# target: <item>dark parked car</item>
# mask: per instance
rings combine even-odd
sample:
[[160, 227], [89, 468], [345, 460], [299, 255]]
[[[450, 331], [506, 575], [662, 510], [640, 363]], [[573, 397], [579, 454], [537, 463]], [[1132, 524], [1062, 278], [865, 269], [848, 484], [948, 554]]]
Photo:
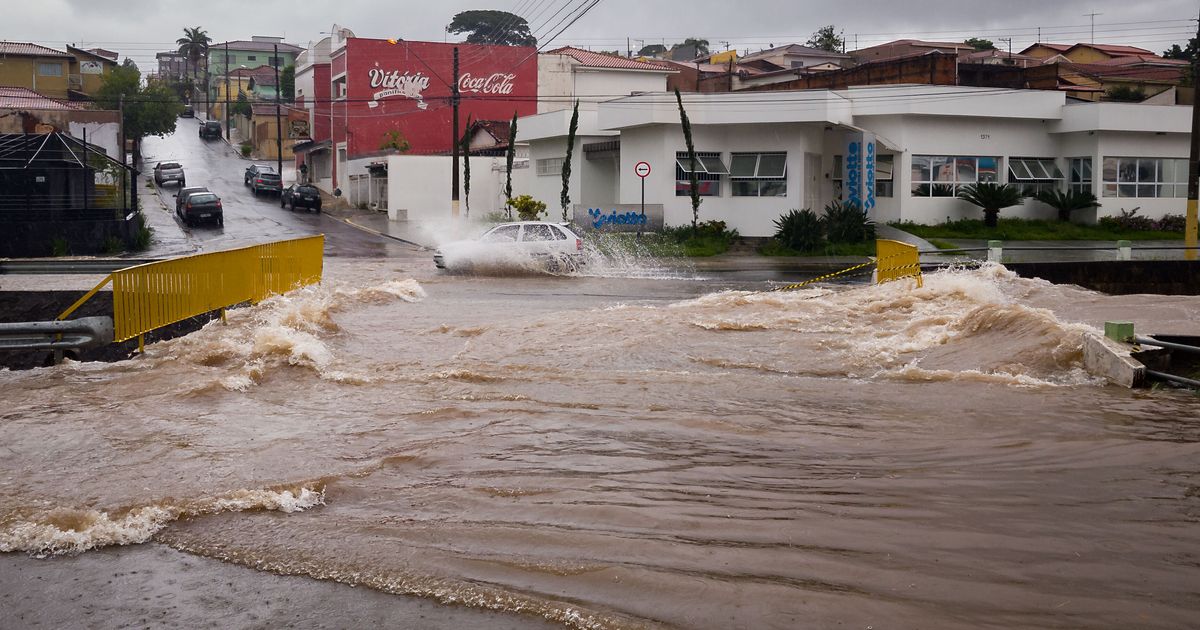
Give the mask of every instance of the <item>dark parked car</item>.
[[302, 185], [292, 185], [283, 190], [280, 196], [280, 203], [281, 207], [287, 207], [289, 204], [293, 212], [299, 206], [307, 209], [311, 209], [320, 212], [321, 208], [321, 198], [319, 190], [315, 186], [300, 184]]
[[218, 225], [223, 225], [223, 207], [220, 199], [216, 194], [209, 192], [192, 193], [183, 204], [181, 215], [185, 224], [190, 225], [205, 220], [212, 220]]
[[193, 118], [195, 115], [194, 109], [192, 105], [185, 105], [180, 117]]
[[271, 166], [257, 165], [252, 165], [246, 169], [244, 182], [246, 186], [250, 186], [255, 196], [263, 191], [272, 192], [278, 194], [282, 192], [282, 184], [281, 177]]
[[222, 131], [220, 122], [216, 121], [205, 121], [200, 124], [199, 131], [199, 137], [203, 139], [212, 138], [220, 138]]
[[178, 193], [174, 196], [176, 200], [176, 211], [182, 219], [183, 217], [181, 210], [188, 197], [193, 194], [203, 192], [209, 192], [207, 187], [200, 186], [198, 187], [191, 187], [181, 188]]

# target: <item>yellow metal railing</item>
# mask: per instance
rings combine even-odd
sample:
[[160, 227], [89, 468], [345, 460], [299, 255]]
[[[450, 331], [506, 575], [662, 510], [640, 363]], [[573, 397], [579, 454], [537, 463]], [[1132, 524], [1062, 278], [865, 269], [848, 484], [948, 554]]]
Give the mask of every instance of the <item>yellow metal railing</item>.
[[876, 251], [877, 259], [877, 284], [909, 277], [916, 277], [918, 289], [923, 286], [923, 280], [919, 258], [918, 248], [909, 244], [892, 240], [876, 240], [877, 247]]
[[115, 271], [57, 318], [65, 319], [108, 283], [112, 282], [113, 302], [114, 342], [121, 342], [185, 319], [245, 302], [256, 303], [272, 295], [281, 294], [299, 287], [320, 282], [322, 273], [324, 236], [319, 236], [262, 244], [231, 250], [200, 254], [146, 264]]

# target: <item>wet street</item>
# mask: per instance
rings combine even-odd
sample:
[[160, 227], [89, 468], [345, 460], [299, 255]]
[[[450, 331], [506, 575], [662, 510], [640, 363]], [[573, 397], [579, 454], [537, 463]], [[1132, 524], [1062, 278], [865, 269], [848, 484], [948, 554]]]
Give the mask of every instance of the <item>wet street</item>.
[[[155, 231], [155, 244], [145, 255], [149, 257], [162, 257], [231, 248], [270, 241], [320, 234], [326, 234], [326, 255], [338, 257], [373, 257], [402, 255], [413, 248], [351, 227], [335, 217], [301, 210], [294, 211], [280, 207], [278, 195], [266, 194], [256, 197], [244, 183], [245, 169], [253, 163], [275, 166], [275, 160], [252, 161], [243, 158], [223, 140], [198, 138], [199, 119], [179, 118], [175, 134], [162, 138], [152, 136], [144, 139], [141, 181], [144, 193], [149, 191], [145, 182], [153, 182], [153, 168], [157, 162], [176, 161], [183, 165], [188, 186], [204, 186], [222, 198], [225, 216], [224, 227], [209, 223], [186, 227], [175, 213], [175, 194], [179, 187], [172, 183], [154, 189], [160, 205], [148, 204], [143, 208], [149, 224]], [[295, 173], [289, 162], [284, 160], [284, 187], [295, 182]], [[142, 203], [155, 198], [143, 193]]]
[[222, 143], [200, 143], [186, 119], [176, 137], [147, 143], [148, 154], [183, 162], [191, 184], [209, 184], [227, 201], [225, 228], [182, 228], [165, 212], [154, 215], [162, 253], [196, 251], [323, 231], [330, 240], [323, 283], [231, 312], [192, 335], [149, 345], [144, 355], [118, 364], [80, 363], [0, 374], [0, 605], [3, 627], [302, 627], [386, 626], [422, 628], [1191, 628], [1200, 616], [1200, 396], [1170, 387], [1132, 391], [1106, 384], [1083, 368], [1082, 343], [1108, 319], [1131, 319], [1147, 334], [1200, 331], [1200, 297], [1114, 296], [1019, 277], [998, 265], [938, 271], [915, 283], [820, 285], [779, 293], [753, 277], [705, 274], [636, 258], [570, 275], [506, 272], [452, 275], [434, 269], [428, 253], [361, 232], [328, 216], [293, 213], [242, 188], [242, 162]]

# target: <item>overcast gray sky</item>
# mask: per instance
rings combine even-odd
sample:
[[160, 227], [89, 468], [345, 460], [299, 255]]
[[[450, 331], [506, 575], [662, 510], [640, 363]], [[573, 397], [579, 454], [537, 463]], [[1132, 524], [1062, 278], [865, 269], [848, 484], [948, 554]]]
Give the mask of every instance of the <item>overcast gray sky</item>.
[[[635, 50], [643, 43], [672, 43], [693, 35], [710, 40], [713, 50], [726, 48], [724, 42], [739, 50], [758, 50], [771, 44], [802, 43], [818, 28], [831, 23], [846, 35], [849, 48], [862, 47], [900, 38], [958, 41], [974, 35], [990, 39], [1003, 49], [1002, 38], [1011, 38], [1014, 52], [1037, 40], [1040, 26], [1042, 41], [1072, 43], [1091, 40], [1091, 13], [1095, 13], [1095, 41], [1139, 46], [1158, 52], [1177, 42], [1182, 44], [1196, 32], [1197, 0], [1001, 0], [948, 2], [944, 0], [860, 0], [856, 2], [807, 2], [792, 0], [600, 0], [599, 4], [552, 42], [554, 46], [569, 44], [600, 50], [625, 50], [627, 36]], [[185, 26], [201, 26], [217, 41], [248, 38], [252, 35], [278, 35], [302, 47], [335, 24], [348, 26], [360, 37], [399, 37], [407, 39], [445, 41], [444, 27], [457, 12], [470, 9], [512, 10], [527, 18], [542, 42], [557, 29], [556, 24], [576, 6], [586, 6], [592, 0], [443, 0], [434, 2], [406, 0], [338, 0], [320, 3], [292, 0], [5, 0], [4, 19], [0, 27], [0, 39], [37, 42], [57, 48], [68, 42], [101, 46], [134, 58], [145, 70], [153, 67], [154, 52], [171, 48]]]

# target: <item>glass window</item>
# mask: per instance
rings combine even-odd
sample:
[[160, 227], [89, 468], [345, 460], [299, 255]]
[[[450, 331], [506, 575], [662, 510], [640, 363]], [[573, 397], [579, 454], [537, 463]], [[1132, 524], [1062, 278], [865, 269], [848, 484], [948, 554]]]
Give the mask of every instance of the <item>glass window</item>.
[[568, 240], [567, 234], [559, 227], [553, 227], [552, 231], [552, 235], [554, 240]]
[[62, 63], [38, 63], [38, 74], [42, 76], [63, 76]]
[[981, 182], [997, 182], [997, 172], [998, 158], [992, 157], [952, 156], [930, 156], [914, 155], [912, 159], [912, 176], [911, 191], [913, 196], [924, 197], [952, 197], [965, 186]]
[[522, 237], [522, 241], [530, 242], [531, 241], [547, 241], [556, 240], [550, 226], [548, 225], [525, 225]]
[[248, 55], [247, 58], [248, 61], [256, 61], [257, 59], [258, 58], [254, 55]]
[[[701, 152], [697, 151], [695, 170], [698, 182], [699, 196], [720, 196], [720, 184], [721, 174], [728, 174], [728, 169], [721, 163], [719, 158], [720, 154], [715, 152]], [[690, 196], [690, 160], [687, 152], [677, 152], [676, 157], [676, 196]], [[719, 172], [711, 172], [708, 168], [709, 164], [717, 168]]]
[[1179, 198], [1186, 197], [1186, 181], [1188, 164], [1186, 159], [1157, 158], [1106, 157], [1103, 161], [1103, 196], [1108, 197], [1140, 198], [1169, 197]]
[[549, 158], [547, 159], [540, 159], [536, 160], [536, 170], [538, 176], [548, 176], [561, 175], [563, 164], [566, 158]]
[[741, 153], [731, 155], [731, 188], [733, 196], [786, 196], [786, 153]]
[[1091, 158], [1070, 158], [1069, 165], [1070, 178], [1068, 184], [1068, 190], [1074, 192], [1092, 192], [1092, 175]]
[[1023, 158], [1015, 157], [1009, 159], [1009, 171], [1010, 183], [1014, 184], [1024, 195], [1031, 196], [1039, 192], [1058, 188], [1058, 182], [1063, 179], [1062, 173], [1052, 158]]
[[480, 241], [491, 243], [504, 242], [515, 242], [518, 240], [519, 232], [521, 226], [517, 225], [500, 226], [485, 234]]

